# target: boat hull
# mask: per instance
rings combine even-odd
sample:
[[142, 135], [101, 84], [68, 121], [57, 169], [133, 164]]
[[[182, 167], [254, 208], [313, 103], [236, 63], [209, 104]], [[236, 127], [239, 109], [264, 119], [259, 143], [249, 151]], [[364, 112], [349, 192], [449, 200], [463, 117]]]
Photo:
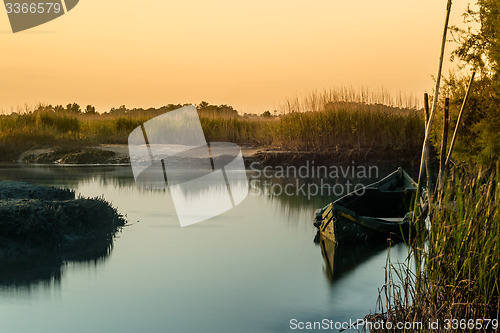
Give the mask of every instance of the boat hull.
[[411, 211], [410, 206], [416, 191], [416, 185], [409, 175], [401, 169], [399, 169], [383, 179], [365, 187], [361, 190], [350, 193], [316, 211], [314, 224], [324, 237], [334, 242], [350, 243], [355, 242], [377, 240], [385, 240], [389, 237], [403, 237], [408, 234], [410, 229]]

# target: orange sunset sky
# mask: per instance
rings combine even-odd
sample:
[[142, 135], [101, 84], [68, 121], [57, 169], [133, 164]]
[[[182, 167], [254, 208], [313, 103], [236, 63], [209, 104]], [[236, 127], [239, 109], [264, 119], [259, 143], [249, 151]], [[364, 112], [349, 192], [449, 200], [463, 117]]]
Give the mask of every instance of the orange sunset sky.
[[[203, 100], [213, 104], [229, 104], [242, 113], [277, 109], [286, 98], [313, 90], [347, 85], [406, 92], [418, 96], [433, 89], [432, 75], [436, 74], [447, 0], [404, 1], [400, 0], [264, 0], [141, 0], [82, 0], [74, 9], [58, 19], [26, 31], [12, 34], [5, 9], [0, 10], [0, 112], [6, 113], [39, 103], [60, 104], [75, 102], [83, 106], [91, 103], [101, 112], [124, 104], [128, 107], [157, 107], [170, 103], [198, 103]], [[450, 24], [462, 24], [461, 16], [467, 4], [466, 0], [455, 0]], [[447, 52], [456, 47], [450, 43]]]

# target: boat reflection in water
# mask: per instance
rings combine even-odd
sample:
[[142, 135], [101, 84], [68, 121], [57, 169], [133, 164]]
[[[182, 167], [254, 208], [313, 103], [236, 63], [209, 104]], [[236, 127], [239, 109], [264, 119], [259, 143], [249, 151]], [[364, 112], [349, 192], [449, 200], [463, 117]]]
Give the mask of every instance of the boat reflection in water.
[[324, 272], [328, 280], [332, 283], [339, 278], [346, 275], [364, 262], [368, 262], [370, 259], [384, 251], [387, 251], [387, 248], [395, 244], [390, 238], [386, 243], [377, 242], [375, 243], [362, 243], [356, 244], [350, 243], [336, 244], [329, 239], [318, 232], [315, 238], [315, 242], [319, 245], [325, 263]]

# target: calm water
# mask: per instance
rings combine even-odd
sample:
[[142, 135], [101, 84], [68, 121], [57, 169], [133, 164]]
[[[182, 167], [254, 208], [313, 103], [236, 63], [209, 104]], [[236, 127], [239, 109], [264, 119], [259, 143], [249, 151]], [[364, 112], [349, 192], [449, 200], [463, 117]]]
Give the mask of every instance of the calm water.
[[[0, 273], [0, 326], [2, 332], [217, 332], [292, 332], [289, 320], [317, 321], [327, 318], [339, 322], [361, 318], [375, 308], [379, 289], [384, 283], [384, 267], [387, 255], [387, 249], [337, 248], [335, 256], [330, 248], [313, 243], [316, 231], [311, 222], [314, 210], [326, 204], [331, 198], [317, 196], [309, 200], [301, 196], [287, 197], [265, 194], [247, 196], [244, 202], [229, 212], [196, 225], [183, 228], [179, 226], [169, 191], [146, 190], [136, 187], [129, 167], [0, 167], [0, 179], [14, 179], [69, 188], [84, 196], [103, 196], [128, 218], [129, 224], [111, 244], [84, 244], [65, 254], [40, 254], [14, 262], [4, 263]], [[404, 260], [407, 252], [404, 245], [396, 245], [391, 251], [393, 260]]]

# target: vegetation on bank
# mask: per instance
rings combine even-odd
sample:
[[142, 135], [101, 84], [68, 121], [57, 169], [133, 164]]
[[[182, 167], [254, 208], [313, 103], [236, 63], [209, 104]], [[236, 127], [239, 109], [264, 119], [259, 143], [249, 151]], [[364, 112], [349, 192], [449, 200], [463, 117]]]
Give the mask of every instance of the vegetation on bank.
[[[284, 110], [280, 116], [273, 116], [266, 113], [261, 116], [239, 115], [232, 107], [224, 105], [216, 106], [203, 102], [197, 106], [201, 122], [207, 141], [212, 142], [221, 141], [266, 148], [299, 151], [376, 151], [385, 152], [393, 150], [417, 153], [423, 138], [424, 118], [422, 110], [410, 108], [392, 107], [379, 104], [369, 104], [370, 98], [365, 101], [339, 91], [330, 90], [328, 94], [316, 92], [315, 105], [308, 105], [312, 95], [305, 97], [299, 112], [292, 109]], [[4, 160], [12, 160], [25, 150], [46, 147], [80, 147], [101, 144], [127, 144], [129, 133], [144, 122], [160, 114], [179, 108], [184, 105], [172, 104], [156, 109], [128, 109], [123, 106], [102, 114], [95, 113], [95, 108], [89, 105], [83, 112], [77, 104], [70, 104], [66, 107], [58, 106], [40, 106], [28, 113], [6, 115], [0, 116], [0, 152]], [[288, 100], [288, 107], [294, 104]]]
[[[413, 323], [420, 322], [425, 325], [420, 329], [408, 329], [407, 332], [424, 332], [445, 331], [446, 320], [450, 320], [449, 330], [465, 332], [495, 331], [494, 323], [486, 321], [496, 319], [497, 329], [500, 316], [500, 245], [497, 240], [500, 233], [500, 164], [494, 169], [472, 169], [455, 170], [435, 203], [436, 207], [431, 211], [429, 228], [426, 233], [421, 229], [414, 237], [408, 262], [396, 265], [389, 262], [386, 268], [386, 282], [381, 291], [379, 306], [379, 314], [370, 318], [373, 322], [382, 320], [392, 322]], [[438, 321], [439, 327], [430, 328], [427, 324]], [[392, 332], [397, 330], [386, 329], [387, 330], [374, 330]]]
[[[497, 0], [478, 0], [474, 6], [469, 6], [463, 16], [466, 28], [452, 27], [453, 36], [458, 45], [452, 54], [452, 60], [458, 60], [457, 71], [452, 72], [445, 79], [440, 102], [443, 106], [445, 97], [450, 99], [450, 131], [454, 129], [465, 94], [471, 71], [475, 71], [476, 75], [459, 130], [458, 134], [460, 138], [455, 147], [454, 154], [455, 160], [467, 164], [485, 164], [494, 165], [499, 159], [500, 151], [500, 4]], [[435, 131], [435, 142], [437, 146], [441, 141], [441, 126], [443, 117], [441, 112]]]
[[[437, 209], [433, 210], [431, 220], [440, 222], [433, 223], [430, 232], [429, 247], [425, 254], [425, 262], [428, 272], [426, 289], [430, 298], [440, 302], [443, 294], [450, 296], [442, 301], [449, 303], [448, 314], [452, 318], [498, 318], [500, 301], [500, 245], [497, 240], [500, 233], [500, 173], [497, 165], [496, 170], [480, 170], [477, 175], [472, 175], [470, 171], [463, 174], [453, 173], [437, 204]], [[439, 303], [434, 305], [435, 310], [439, 309]]]
[[68, 190], [30, 184], [22, 182], [6, 181], [0, 181], [0, 257], [6, 256], [13, 251], [17, 253], [24, 253], [33, 247], [58, 247], [74, 241], [98, 238], [112, 238], [119, 228], [125, 224], [123, 217], [107, 202], [102, 198], [75, 198], [75, 193]]
[[[497, 0], [478, 0], [475, 9], [470, 6], [464, 16], [467, 22], [478, 22], [479, 29], [453, 29], [460, 46], [452, 54], [461, 61], [461, 67], [474, 70], [478, 78], [473, 84], [463, 121], [460, 125], [454, 155], [455, 167], [444, 173], [441, 185], [432, 191], [434, 199], [429, 213], [430, 223], [425, 223], [422, 215], [417, 220], [417, 232], [410, 240], [411, 249], [408, 263], [400, 266], [388, 264], [386, 274], [386, 283], [382, 289], [379, 307], [380, 315], [371, 316], [370, 320], [410, 323], [421, 322], [424, 326], [418, 329], [411, 328], [404, 331], [431, 332], [449, 330], [468, 332], [496, 331], [499, 327], [500, 310], [500, 223], [500, 4]], [[445, 81], [441, 105], [446, 97], [450, 99], [450, 131], [454, 128], [465, 94], [469, 74], [452, 73]], [[443, 117], [441, 112], [441, 126], [434, 127], [434, 142], [438, 147], [441, 142]], [[377, 331], [393, 332], [398, 330], [386, 328]], [[429, 323], [436, 323], [440, 326], [430, 328]]]

